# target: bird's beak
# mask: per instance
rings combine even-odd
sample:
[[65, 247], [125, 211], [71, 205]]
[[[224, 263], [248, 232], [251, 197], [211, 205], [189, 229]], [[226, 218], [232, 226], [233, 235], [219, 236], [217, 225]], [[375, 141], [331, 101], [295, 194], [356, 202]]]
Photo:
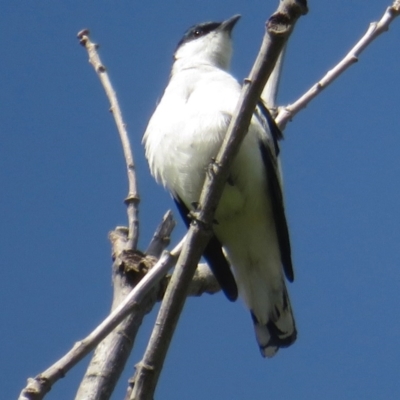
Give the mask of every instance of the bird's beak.
[[218, 29], [226, 32], [231, 33], [232, 30], [237, 22], [241, 17], [241, 15], [237, 14], [222, 22]]

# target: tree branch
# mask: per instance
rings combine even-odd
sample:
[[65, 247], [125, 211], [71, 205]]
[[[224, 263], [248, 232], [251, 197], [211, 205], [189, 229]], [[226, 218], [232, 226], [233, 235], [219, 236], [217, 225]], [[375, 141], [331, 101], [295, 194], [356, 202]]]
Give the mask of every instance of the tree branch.
[[89, 30], [85, 29], [79, 32], [77, 36], [81, 43], [86, 49], [89, 56], [89, 60], [96, 72], [102, 84], [110, 103], [110, 110], [113, 114], [121, 141], [126, 162], [129, 188], [128, 189], [128, 195], [125, 200], [127, 207], [129, 235], [128, 236], [127, 249], [136, 250], [139, 237], [139, 230], [138, 207], [140, 200], [137, 188], [134, 160], [126, 128], [115, 92], [113, 88], [106, 69], [101, 60], [97, 51], [98, 45], [92, 42], [89, 37]]
[[341, 61], [332, 69], [318, 82], [314, 85], [294, 103], [284, 107], [280, 107], [276, 118], [276, 122], [282, 131], [288, 122], [301, 110], [305, 108], [310, 102], [352, 65], [357, 62], [359, 56], [368, 46], [372, 42], [380, 35], [388, 30], [391, 23], [400, 13], [400, 0], [395, 0], [391, 6], [387, 8], [385, 12], [379, 21], [371, 23], [366, 33]]
[[230, 124], [223, 144], [214, 164], [210, 166], [201, 195], [198, 209], [194, 215], [194, 219], [190, 227], [186, 240], [163, 301], [147, 348], [142, 360], [137, 366], [134, 387], [130, 397], [131, 400], [152, 400], [168, 348], [187, 295], [189, 284], [193, 276], [198, 261], [210, 237], [213, 216], [224, 187], [232, 161], [239, 148], [247, 130], [255, 108], [265, 84], [274, 68], [278, 57], [291, 33], [298, 18], [307, 12], [306, 1], [282, 0], [276, 13], [268, 20], [266, 32], [260, 51], [249, 77], [245, 81], [238, 105]]
[[[139, 307], [125, 319], [98, 345], [77, 392], [75, 399], [96, 400], [104, 400], [109, 399], [124, 368], [133, 347], [136, 336], [145, 315], [151, 311], [158, 298], [160, 290], [155, 285], [146, 296], [140, 307]], [[126, 250], [128, 238], [128, 229], [121, 227], [110, 233], [110, 238], [113, 250], [113, 279], [114, 297], [111, 310], [115, 309], [131, 291], [151, 266], [143, 261], [157, 260], [169, 243], [170, 235], [176, 224], [171, 211], [167, 211], [151, 242], [152, 253], [144, 255], [130, 250]]]

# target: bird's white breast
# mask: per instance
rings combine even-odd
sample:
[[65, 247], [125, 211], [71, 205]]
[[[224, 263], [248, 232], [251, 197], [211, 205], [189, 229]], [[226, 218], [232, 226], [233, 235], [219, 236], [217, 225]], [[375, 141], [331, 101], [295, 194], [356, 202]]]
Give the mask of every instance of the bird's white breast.
[[173, 76], [158, 106], [149, 123], [144, 138], [146, 153], [152, 173], [156, 178], [173, 193], [179, 196], [188, 205], [198, 200], [199, 194], [204, 181], [205, 169], [219, 150], [240, 92], [240, 85], [230, 75], [218, 69], [206, 67], [199, 80], [199, 72], [191, 69], [185, 70]]

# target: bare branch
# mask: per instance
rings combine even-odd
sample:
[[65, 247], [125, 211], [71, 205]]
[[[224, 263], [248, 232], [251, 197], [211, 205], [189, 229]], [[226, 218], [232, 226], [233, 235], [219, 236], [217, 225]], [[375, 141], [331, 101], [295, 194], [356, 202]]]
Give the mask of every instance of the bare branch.
[[369, 45], [373, 41], [380, 35], [388, 30], [391, 23], [400, 13], [400, 1], [397, 0], [393, 2], [392, 6], [388, 7], [380, 20], [376, 22], [371, 23], [367, 31], [359, 41], [341, 61], [332, 69], [318, 82], [313, 86], [302, 96], [298, 100], [292, 104], [284, 107], [279, 107], [279, 112], [276, 118], [276, 122], [281, 129], [284, 129], [288, 121], [292, 120], [293, 116], [303, 109], [318, 95], [329, 85], [335, 80], [346, 70], [357, 61], [359, 56]]
[[238, 150], [247, 130], [255, 108], [265, 84], [274, 68], [278, 57], [291, 33], [298, 18], [307, 12], [306, 1], [282, 0], [276, 13], [268, 20], [266, 32], [260, 51], [249, 77], [245, 81], [238, 105], [230, 124], [223, 144], [214, 164], [210, 166], [203, 188], [198, 209], [194, 215], [194, 219], [190, 227], [186, 240], [163, 301], [149, 343], [142, 361], [138, 364], [134, 386], [130, 398], [137, 400], [152, 400], [165, 357], [188, 292], [189, 284], [194, 274], [197, 263], [210, 237], [213, 216], [224, 187], [232, 160]]
[[146, 251], [147, 256], [152, 256], [156, 258], [159, 258], [162, 252], [169, 245], [170, 241], [170, 234], [174, 228], [176, 224], [175, 220], [174, 220], [172, 212], [169, 210], [164, 216], [162, 222], [155, 232], [151, 241]]
[[[151, 311], [155, 303], [159, 300], [160, 290], [159, 286], [165, 286], [161, 284], [152, 288], [146, 296], [140, 307], [136, 308], [136, 312], [131, 314], [118, 325], [97, 347], [77, 392], [75, 399], [96, 400], [109, 399], [122, 372], [133, 347], [137, 333], [142, 323], [144, 316]], [[171, 211], [167, 211], [151, 242], [152, 253], [145, 256], [125, 249], [128, 238], [128, 229], [121, 227], [110, 233], [110, 238], [113, 250], [113, 279], [114, 297], [111, 310], [115, 309], [131, 291], [151, 266], [151, 261], [158, 259], [169, 243], [170, 235], [176, 224]], [[149, 263], [143, 264], [150, 257]]]
[[139, 230], [138, 207], [140, 200], [137, 187], [134, 160], [129, 139], [126, 128], [115, 92], [113, 88], [106, 69], [101, 60], [97, 51], [98, 45], [92, 42], [89, 37], [89, 30], [86, 29], [79, 32], [77, 36], [81, 43], [86, 49], [89, 56], [89, 60], [96, 72], [102, 84], [110, 103], [110, 110], [113, 114], [121, 140], [127, 167], [128, 181], [129, 184], [128, 195], [125, 200], [127, 207], [129, 233], [128, 237], [127, 248], [131, 250], [136, 250], [139, 236]]

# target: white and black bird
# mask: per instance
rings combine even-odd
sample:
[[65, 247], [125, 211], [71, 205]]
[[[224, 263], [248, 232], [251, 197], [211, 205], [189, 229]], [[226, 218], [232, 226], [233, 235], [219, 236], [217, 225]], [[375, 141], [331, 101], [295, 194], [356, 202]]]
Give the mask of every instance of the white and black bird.
[[[261, 103], [253, 115], [248, 132], [234, 161], [217, 210], [213, 227], [214, 235], [205, 250], [204, 255], [227, 298], [233, 302], [239, 294], [250, 310], [259, 346], [263, 357], [272, 357], [280, 347], [289, 347], [296, 340], [296, 329], [284, 277], [293, 282], [293, 271], [289, 235], [285, 216], [278, 155], [279, 151], [278, 144], [281, 134], [266, 108]], [[143, 140], [151, 171], [157, 181], [163, 184], [171, 193], [186, 224], [190, 223], [189, 213], [198, 202], [208, 166], [219, 150], [238, 101], [242, 85], [228, 72], [232, 53], [231, 31], [240, 17], [236, 15], [226, 21], [202, 23], [189, 29], [177, 46], [169, 82], [159, 103], [148, 124]]]

